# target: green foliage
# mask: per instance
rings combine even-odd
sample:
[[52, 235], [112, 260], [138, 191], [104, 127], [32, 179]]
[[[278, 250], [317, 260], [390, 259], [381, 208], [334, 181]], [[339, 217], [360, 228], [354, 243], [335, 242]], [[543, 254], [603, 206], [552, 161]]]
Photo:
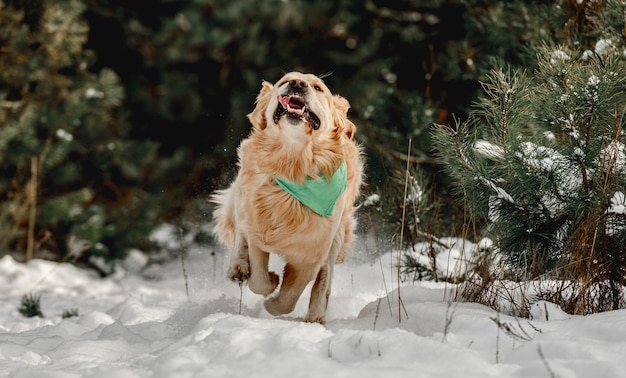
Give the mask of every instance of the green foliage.
[[35, 317], [37, 316], [43, 318], [44, 316], [41, 310], [41, 296], [38, 294], [30, 293], [28, 294], [24, 294], [21, 299], [20, 305], [18, 310], [22, 316], [29, 317]]
[[[485, 94], [468, 120], [455, 128], [440, 126], [433, 132], [441, 159], [448, 172], [458, 183], [458, 190], [473, 213], [486, 215], [490, 222], [486, 232], [495, 240], [498, 252], [525, 277], [537, 277], [546, 274], [571, 281], [570, 292], [563, 301], [564, 308], [573, 313], [584, 313], [622, 307], [623, 299], [620, 287], [626, 284], [626, 224], [623, 211], [625, 186], [623, 178], [626, 173], [623, 130], [625, 119], [626, 61], [624, 57], [624, 40], [616, 31], [623, 30], [623, 19], [619, 28], [603, 28], [594, 34], [588, 31], [599, 25], [598, 18], [604, 10], [611, 13], [616, 10], [589, 5], [588, 22], [593, 24], [576, 28], [580, 36], [575, 50], [563, 45], [538, 47], [537, 69], [530, 74], [517, 71], [494, 70], [484, 84]], [[594, 46], [586, 46], [583, 36], [596, 35]], [[574, 39], [572, 27], [568, 35]]]
[[414, 256], [410, 254], [406, 254], [403, 256], [402, 267], [402, 274], [408, 279], [412, 282], [428, 280], [432, 280], [435, 278], [436, 274], [431, 267], [426, 265], [422, 263]]
[[[89, 260], [90, 254], [98, 254], [109, 260], [122, 257], [127, 248], [145, 246], [148, 233], [157, 225], [164, 209], [163, 180], [184, 160], [184, 154], [178, 152], [165, 159], [157, 155], [158, 144], [152, 141], [135, 141], [129, 138], [131, 127], [126, 121], [123, 108], [125, 92], [117, 74], [109, 68], [92, 69], [96, 56], [84, 46], [88, 40], [89, 26], [82, 16], [86, 9], [82, 1], [67, 0], [55, 2], [10, 2], [0, 5], [0, 43], [2, 47], [0, 79], [0, 168], [0, 252], [6, 254], [9, 250], [24, 251], [26, 260], [45, 250], [60, 259], [68, 258]], [[74, 249], [70, 242], [79, 240], [82, 248]]]
[[[29, 293], [22, 296], [18, 310], [20, 314], [26, 317], [39, 317], [43, 319], [44, 315], [41, 309], [41, 294]], [[62, 319], [79, 316], [79, 310], [74, 308], [72, 309], [65, 309], [61, 314]]]
[[79, 316], [79, 312], [78, 309], [74, 308], [72, 309], [67, 309], [62, 312], [61, 316], [64, 320], [65, 319], [73, 317], [77, 317]]

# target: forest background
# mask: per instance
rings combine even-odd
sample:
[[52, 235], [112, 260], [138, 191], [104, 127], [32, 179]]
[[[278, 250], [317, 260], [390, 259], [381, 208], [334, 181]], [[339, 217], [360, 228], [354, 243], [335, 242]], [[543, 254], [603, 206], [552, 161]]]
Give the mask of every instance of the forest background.
[[[437, 242], [437, 236], [458, 236], [475, 241], [482, 239], [488, 215], [472, 212], [454, 189], [458, 179], [442, 168], [432, 131], [435, 124], [454, 130], [472, 113], [472, 107], [484, 94], [482, 86], [492, 69], [522, 69], [527, 72], [539, 69], [538, 50], [547, 47], [591, 48], [605, 31], [624, 38], [624, 4], [612, 1], [344, 0], [297, 1], [209, 0], [92, 1], [88, 0], [13, 0], [0, 2], [0, 254], [12, 254], [23, 260], [39, 257], [91, 267], [106, 276], [131, 249], [138, 249], [162, 259], [164, 247], [155, 245], [149, 234], [165, 222], [177, 226], [183, 234], [193, 234], [196, 243], [211, 245], [209, 193], [226, 185], [235, 171], [235, 149], [250, 129], [247, 119], [262, 80], [275, 81], [286, 71], [297, 70], [321, 75], [333, 92], [348, 98], [352, 107], [350, 114], [367, 157], [367, 181], [362, 200], [379, 198], [378, 206], [362, 207], [360, 233], [375, 231], [379, 237], [390, 241], [399, 237], [410, 246], [423, 239]], [[414, 181], [424, 199], [407, 212], [406, 177]]]

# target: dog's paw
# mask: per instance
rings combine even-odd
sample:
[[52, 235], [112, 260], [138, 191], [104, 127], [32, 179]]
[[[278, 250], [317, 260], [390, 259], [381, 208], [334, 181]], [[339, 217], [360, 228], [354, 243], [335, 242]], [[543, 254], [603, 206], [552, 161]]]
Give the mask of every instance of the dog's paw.
[[325, 323], [325, 317], [324, 315], [320, 316], [315, 316], [307, 315], [304, 319], [305, 322], [312, 323], [318, 323], [324, 325]]
[[268, 298], [264, 303], [264, 307], [268, 313], [269, 313], [274, 316], [282, 315], [283, 314], [287, 313], [286, 311], [282, 311], [280, 308], [279, 301], [275, 298]]
[[227, 277], [232, 281], [240, 284], [244, 282], [250, 278], [250, 266], [247, 260], [239, 259], [233, 264], [229, 268], [227, 272]]
[[261, 295], [266, 296], [274, 292], [279, 283], [280, 279], [278, 275], [274, 272], [268, 272], [269, 279], [255, 280], [254, 281], [254, 277], [250, 280], [249, 285], [250, 290], [257, 294]]
[[280, 295], [267, 299], [264, 303], [264, 306], [268, 313], [275, 316], [291, 313], [294, 309], [297, 301], [291, 301], [287, 302], [281, 299]]

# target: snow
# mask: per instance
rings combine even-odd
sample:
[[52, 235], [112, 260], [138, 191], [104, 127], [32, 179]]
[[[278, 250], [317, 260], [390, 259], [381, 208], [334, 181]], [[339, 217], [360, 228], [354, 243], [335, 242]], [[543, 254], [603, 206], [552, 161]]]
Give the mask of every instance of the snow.
[[477, 140], [474, 145], [474, 150], [475, 148], [476, 153], [484, 157], [497, 160], [504, 158], [504, 149], [501, 147], [490, 142], [486, 140]]
[[363, 203], [363, 206], [371, 206], [379, 202], [380, 198], [381, 197], [377, 194], [371, 194], [371, 195], [367, 197]]
[[73, 135], [70, 133], [63, 129], [57, 129], [56, 134], [58, 138], [67, 142], [71, 142], [73, 139]]
[[626, 167], [626, 156], [624, 152], [626, 148], [624, 144], [618, 141], [613, 140], [605, 147], [601, 150], [599, 157], [599, 165], [606, 171], [612, 172], [610, 174], [617, 175], [623, 173]]
[[406, 197], [406, 201], [414, 205], [419, 205], [423, 201], [424, 193], [418, 181], [414, 176], [410, 176], [408, 192]]
[[594, 75], [593, 75], [588, 79], [587, 86], [590, 87], [596, 87], [600, 84], [600, 80], [598, 76]]
[[[227, 259], [223, 251], [190, 246], [185, 260], [189, 292], [187, 297], [180, 260], [136, 269], [137, 264], [145, 264], [145, 258], [136, 250], [125, 266], [136, 266], [128, 270], [120, 268], [110, 277], [102, 278], [69, 264], [35, 260], [23, 264], [6, 255], [0, 261], [0, 376], [61, 378], [96, 377], [331, 377], [621, 377], [626, 376], [623, 354], [626, 349], [626, 310], [571, 317], [549, 302], [536, 302], [531, 309], [532, 319], [519, 319], [499, 313], [479, 304], [452, 301], [455, 285], [448, 283], [403, 281], [398, 293], [397, 258], [402, 254], [392, 251], [368, 257], [359, 244], [347, 262], [336, 268], [326, 325], [302, 323], [308, 300], [305, 294], [292, 314], [277, 319], [263, 311], [262, 298], [224, 279]], [[461, 262], [477, 246], [457, 239], [444, 239], [451, 248], [436, 259], [440, 265]], [[17, 312], [22, 294], [39, 293], [44, 318], [25, 318]], [[78, 317], [61, 318], [66, 309], [78, 309]], [[280, 269], [280, 260], [271, 259], [273, 269]], [[479, 248], [490, 243], [482, 241]]]
[[105, 93], [94, 88], [90, 87], [85, 90], [85, 98], [90, 99], [101, 99], [105, 97]]
[[561, 62], [565, 61], [569, 61], [571, 59], [570, 55], [566, 52], [562, 50], [555, 50], [552, 54], [551, 56], [550, 63], [554, 65]]
[[601, 54], [606, 52], [608, 50], [613, 46], [613, 42], [611, 40], [607, 39], [601, 39], [596, 42], [595, 51], [597, 54]]
[[626, 198], [622, 191], [616, 191], [611, 199], [611, 204], [607, 212], [607, 213], [623, 215], [626, 214]]
[[[552, 191], [541, 191], [543, 207], [549, 210], [551, 218], [555, 219], [559, 217], [567, 206], [572, 196], [575, 196], [583, 185], [583, 181], [580, 174], [580, 167], [575, 163], [584, 157], [584, 152], [576, 147], [573, 152], [573, 158], [569, 158], [560, 154], [555, 149], [530, 142], [524, 142], [520, 144], [520, 149], [516, 151], [516, 155], [524, 164], [541, 173], [546, 177], [551, 176], [554, 181], [556, 193]], [[588, 177], [592, 176], [592, 172], [587, 172]]]

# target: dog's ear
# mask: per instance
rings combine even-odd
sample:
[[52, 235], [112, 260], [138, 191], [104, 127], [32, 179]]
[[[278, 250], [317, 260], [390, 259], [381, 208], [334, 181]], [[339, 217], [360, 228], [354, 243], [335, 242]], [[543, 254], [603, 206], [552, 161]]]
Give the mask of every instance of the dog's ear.
[[258, 95], [256, 100], [256, 104], [254, 110], [248, 114], [248, 118], [255, 129], [264, 130], [267, 126], [267, 122], [265, 118], [265, 111], [270, 101], [273, 85], [267, 81], [263, 81], [261, 90]]
[[338, 95], [333, 95], [333, 119], [338, 132], [343, 133], [349, 138], [347, 139], [352, 139], [354, 134], [356, 130], [356, 126], [348, 119], [347, 115], [350, 105], [348, 101], [344, 98]]

